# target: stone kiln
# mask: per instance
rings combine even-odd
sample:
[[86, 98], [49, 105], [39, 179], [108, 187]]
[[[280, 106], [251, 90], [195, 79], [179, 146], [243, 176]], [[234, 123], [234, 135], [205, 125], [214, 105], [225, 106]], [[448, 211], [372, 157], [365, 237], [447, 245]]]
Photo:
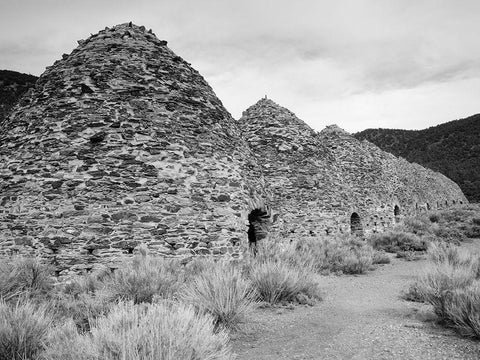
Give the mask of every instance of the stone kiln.
[[245, 240], [249, 212], [263, 205], [262, 179], [249, 148], [242, 138], [234, 120], [206, 82], [190, 65], [170, 50], [166, 44], [144, 28], [128, 23], [104, 30], [84, 41], [79, 41], [79, 46], [48, 69], [0, 127], [0, 253], [42, 254], [56, 264], [60, 272], [91, 269], [101, 263], [114, 267], [120, 258], [131, 253], [139, 243], [145, 242], [153, 254], [170, 256], [192, 254], [239, 255], [241, 241]]
[[467, 203], [466, 199], [457, 184], [440, 174], [408, 162], [382, 150], [367, 141], [361, 142], [335, 125], [328, 127], [318, 134], [290, 111], [265, 98], [245, 111], [239, 121], [245, 137], [263, 171], [267, 192], [271, 194], [272, 224], [270, 232], [276, 233], [283, 238], [288, 237], [327, 235], [338, 233], [362, 234], [381, 231], [393, 225], [406, 215], [412, 215], [430, 207], [435, 210], [439, 204]]
[[248, 241], [255, 242], [270, 233], [281, 238], [349, 233], [360, 234], [384, 230], [405, 215], [467, 201], [456, 184], [443, 176], [382, 151], [368, 142], [360, 142], [334, 125], [317, 134], [291, 112], [265, 98], [246, 110], [238, 123], [230, 116], [205, 80], [186, 62], [174, 53], [150, 31], [130, 23], [108, 28], [79, 43], [78, 47], [48, 69], [0, 126], [0, 254], [37, 254], [51, 261], [61, 275], [105, 265], [114, 268], [141, 243], [145, 243], [154, 255], [171, 256], [209, 255], [238, 256]]

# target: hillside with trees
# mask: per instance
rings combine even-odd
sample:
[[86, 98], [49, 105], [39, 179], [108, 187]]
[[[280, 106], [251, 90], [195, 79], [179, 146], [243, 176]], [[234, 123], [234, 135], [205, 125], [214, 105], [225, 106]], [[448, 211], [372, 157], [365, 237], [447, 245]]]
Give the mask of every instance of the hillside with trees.
[[8, 70], [0, 70], [0, 122], [1, 122], [20, 97], [31, 87], [35, 84], [38, 77], [31, 75]]
[[449, 122], [422, 130], [371, 129], [354, 134], [357, 139], [370, 141], [382, 149], [404, 158], [411, 162], [415, 162], [429, 168], [442, 173], [459, 184], [466, 197], [472, 202], [480, 202], [480, 113], [467, 118]]

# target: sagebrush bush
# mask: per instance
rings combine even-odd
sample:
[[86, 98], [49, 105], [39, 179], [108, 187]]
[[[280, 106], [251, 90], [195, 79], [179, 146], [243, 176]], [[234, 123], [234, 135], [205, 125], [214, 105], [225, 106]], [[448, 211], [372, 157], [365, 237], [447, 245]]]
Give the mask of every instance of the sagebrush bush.
[[406, 291], [402, 291], [401, 296], [404, 300], [415, 302], [425, 302], [425, 300], [421, 289], [419, 284], [416, 280], [414, 283], [412, 283]]
[[53, 310], [56, 322], [62, 322], [66, 319], [70, 318], [81, 331], [89, 331], [95, 318], [107, 314], [110, 309], [114, 304], [112, 300], [111, 294], [104, 291], [98, 291], [94, 293], [79, 293], [75, 296], [70, 294], [60, 293], [55, 294], [51, 299], [49, 307]]
[[306, 268], [280, 261], [266, 260], [251, 263], [248, 270], [248, 275], [257, 294], [259, 300], [274, 304], [282, 302], [293, 302], [298, 300], [298, 298], [306, 297], [310, 299], [320, 299], [318, 284], [311, 270]]
[[163, 301], [159, 303], [135, 305], [131, 302], [117, 304], [109, 314], [97, 318], [90, 333], [79, 334], [73, 322], [68, 322], [64, 325], [53, 329], [46, 343], [46, 348], [42, 355], [41, 360], [152, 360], [156, 359], [169, 360], [190, 360], [194, 359], [217, 360], [226, 360], [234, 358], [228, 343], [228, 335], [226, 331], [220, 328], [215, 329], [214, 320], [210, 315], [197, 313], [193, 307], [173, 302]]
[[444, 307], [444, 314], [450, 325], [454, 327], [464, 335], [480, 339], [480, 283], [478, 280], [473, 282], [469, 285], [463, 288], [459, 288], [445, 294]]
[[245, 315], [252, 311], [255, 305], [256, 294], [250, 283], [242, 274], [242, 270], [232, 264], [220, 263], [215, 264], [207, 271], [202, 272], [188, 284], [180, 298], [189, 303], [202, 312], [211, 314], [215, 320], [216, 325], [220, 325], [230, 328], [234, 328], [244, 319]]
[[40, 360], [100, 360], [98, 352], [93, 343], [91, 336], [87, 333], [83, 335], [80, 335], [75, 324], [72, 320], [67, 320], [61, 325], [56, 326], [50, 330], [46, 342], [46, 349], [41, 353]]
[[478, 256], [456, 246], [439, 242], [433, 242], [430, 246], [428, 253], [429, 260], [436, 264], [447, 264], [457, 268], [461, 267], [469, 269], [476, 278], [479, 274], [480, 260]]
[[436, 224], [431, 222], [429, 218], [425, 216], [418, 216], [414, 217], [408, 217], [404, 218], [402, 224], [396, 227], [397, 232], [402, 232], [411, 233], [415, 234], [419, 236], [425, 235], [431, 233]]
[[15, 360], [36, 359], [43, 350], [52, 321], [51, 317], [47, 312], [45, 306], [38, 306], [28, 300], [23, 301], [16, 304], [8, 304], [0, 299], [0, 359], [11, 360]]
[[34, 298], [46, 296], [53, 287], [53, 281], [50, 267], [44, 264], [37, 258], [28, 258], [19, 256], [9, 259], [3, 259], [0, 262], [0, 299], [2, 298], [6, 301], [16, 301], [20, 298]]
[[471, 268], [460, 267], [456, 267], [449, 264], [442, 263], [429, 266], [423, 275], [419, 278], [418, 283], [419, 290], [423, 299], [434, 307], [434, 312], [443, 320], [447, 319], [445, 308], [446, 301], [449, 293], [455, 290], [464, 288], [470, 285], [475, 279], [475, 274], [473, 273]]
[[428, 247], [428, 242], [412, 233], [408, 233], [396, 231], [386, 231], [388, 232], [374, 234], [369, 238], [369, 242], [370, 242], [374, 249], [381, 250], [388, 252], [395, 253], [410, 251], [426, 251]]
[[103, 360], [125, 359], [134, 360], [160, 359], [167, 360], [218, 359], [233, 359], [228, 343], [228, 334], [222, 329], [214, 330], [214, 320], [210, 315], [196, 313], [193, 307], [174, 303], [163, 302], [158, 304], [136, 305], [129, 303], [122, 303], [116, 306], [107, 316], [98, 318], [95, 325], [91, 331], [92, 341], [99, 354], [99, 358]]
[[389, 256], [387, 255], [385, 251], [375, 251], [373, 255], [372, 262], [372, 264], [387, 264], [391, 262], [391, 260]]
[[371, 268], [376, 251], [367, 243], [354, 237], [337, 236], [339, 237], [327, 237], [303, 238], [290, 242], [286, 243], [278, 241], [262, 241], [262, 245], [258, 251], [257, 259], [264, 261], [281, 261], [295, 266], [301, 268], [311, 268], [320, 273], [331, 273], [329, 272], [352, 274], [360, 274], [366, 272]]
[[[440, 319], [447, 323], [456, 322], [461, 322], [457, 319], [453, 320], [452, 314], [456, 314], [455, 316], [466, 313], [466, 310], [461, 307], [470, 300], [475, 298], [476, 285], [480, 276], [480, 258], [476, 255], [452, 245], [443, 243], [432, 243], [429, 252], [429, 263], [424, 273], [419, 278], [415, 284], [416, 292], [419, 298], [433, 305], [434, 311]], [[480, 307], [472, 308], [468, 316], [470, 319], [480, 315]], [[455, 312], [454, 306], [459, 306], [458, 312]]]
[[127, 301], [131, 300], [136, 304], [144, 302], [151, 303], [155, 296], [159, 296], [163, 298], [168, 298], [174, 296], [179, 290], [183, 282], [183, 277], [184, 272], [180, 261], [177, 259], [153, 258], [146, 255], [138, 255], [134, 257], [133, 261], [116, 270], [111, 277], [104, 281], [105, 291], [110, 294], [111, 300], [118, 300]]

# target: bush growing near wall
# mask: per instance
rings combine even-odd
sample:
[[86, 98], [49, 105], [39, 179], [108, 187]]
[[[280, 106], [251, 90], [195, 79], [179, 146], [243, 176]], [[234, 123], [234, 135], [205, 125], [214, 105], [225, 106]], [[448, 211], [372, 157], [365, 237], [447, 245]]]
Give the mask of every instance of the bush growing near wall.
[[163, 302], [155, 304], [145, 304], [135, 305], [131, 303], [121, 303], [114, 307], [108, 315], [98, 318], [91, 330], [90, 334], [79, 335], [72, 323], [57, 329], [51, 337], [44, 355], [44, 359], [50, 359], [115, 360], [120, 359], [139, 360], [160, 359], [169, 360], [216, 359], [220, 360], [234, 359], [228, 344], [228, 335], [224, 329], [214, 329], [214, 320], [210, 315], [196, 313], [193, 307], [171, 302]]
[[184, 273], [182, 266], [178, 259], [173, 259], [153, 258], [146, 255], [136, 255], [132, 261], [114, 272], [112, 276], [104, 281], [105, 285], [105, 291], [110, 294], [111, 300], [133, 301], [136, 304], [144, 302], [151, 303], [155, 295], [164, 298], [168, 298], [174, 296], [179, 290], [183, 283], [182, 277]]
[[293, 264], [281, 261], [268, 260], [250, 263], [248, 270], [248, 275], [252, 282], [253, 287], [256, 291], [259, 300], [274, 304], [285, 302], [304, 302], [313, 301], [320, 298], [318, 284], [312, 272], [308, 267], [303, 268]]
[[51, 290], [53, 286], [53, 281], [51, 275], [51, 267], [41, 263], [39, 259], [34, 258], [15, 257], [9, 260], [5, 259], [0, 262], [0, 299], [2, 298], [6, 301], [15, 301], [19, 298], [34, 298], [46, 296]]
[[110, 309], [115, 303], [111, 301], [111, 297], [106, 292], [101, 291], [96, 293], [81, 293], [75, 296], [59, 293], [52, 297], [50, 307], [54, 310], [55, 320], [58, 322], [63, 322], [67, 319], [71, 319], [81, 332], [89, 331], [95, 318], [107, 314]]
[[259, 251], [259, 257], [268, 260], [283, 261], [301, 268], [306, 267], [311, 268], [315, 271], [321, 273], [331, 273], [360, 274], [365, 272], [372, 268], [375, 259], [384, 264], [389, 261], [376, 252], [369, 244], [355, 237], [338, 236], [334, 237], [303, 238], [289, 243], [276, 242], [272, 240], [266, 241]]
[[369, 239], [369, 241], [372, 245], [374, 249], [381, 250], [388, 252], [395, 253], [409, 251], [426, 251], [428, 247], [428, 243], [424, 240], [413, 234], [403, 232], [395, 231], [386, 231], [388, 232], [373, 234]]
[[86, 333], [82, 335], [78, 332], [75, 323], [71, 320], [67, 320], [61, 325], [59, 325], [51, 329], [46, 340], [46, 350], [40, 355], [40, 360], [101, 360], [99, 357], [98, 350], [94, 347], [92, 339], [90, 335]]
[[191, 304], [203, 313], [208, 313], [214, 317], [216, 325], [220, 325], [230, 328], [235, 328], [239, 322], [243, 320], [244, 316], [253, 310], [255, 303], [256, 294], [251, 285], [250, 281], [244, 278], [243, 274], [239, 268], [227, 263], [217, 263], [207, 272], [202, 272], [188, 284], [181, 297], [185, 301]]
[[18, 302], [16, 305], [10, 304], [0, 300], [0, 359], [17, 360], [36, 359], [43, 350], [49, 328], [52, 322], [51, 318], [47, 312], [45, 306], [36, 306], [30, 301]]

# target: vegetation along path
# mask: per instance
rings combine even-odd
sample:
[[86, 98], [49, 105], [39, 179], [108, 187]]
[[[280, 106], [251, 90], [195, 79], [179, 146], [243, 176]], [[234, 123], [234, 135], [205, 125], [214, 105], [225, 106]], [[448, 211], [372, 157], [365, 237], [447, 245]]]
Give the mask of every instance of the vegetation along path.
[[402, 290], [406, 290], [425, 264], [426, 260], [412, 261], [392, 259], [392, 263], [382, 266], [366, 275], [356, 276], [330, 276], [320, 278], [325, 300], [312, 307], [299, 307], [292, 311], [285, 308], [265, 309], [257, 310], [234, 341], [234, 349], [241, 359], [419, 359], [480, 359], [480, 342], [461, 337], [451, 330], [443, 328], [435, 322], [435, 316], [428, 305], [404, 301], [400, 297]]

